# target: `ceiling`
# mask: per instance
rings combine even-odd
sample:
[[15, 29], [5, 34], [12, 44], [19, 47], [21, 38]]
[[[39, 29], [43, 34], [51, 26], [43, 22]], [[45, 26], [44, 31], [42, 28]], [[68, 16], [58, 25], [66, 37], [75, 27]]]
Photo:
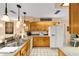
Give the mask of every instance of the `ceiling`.
[[[63, 9], [59, 8], [55, 8], [55, 3], [20, 3], [20, 4], [22, 7], [20, 11], [21, 11], [21, 16], [23, 16], [23, 13], [24, 11], [27, 12], [26, 16], [34, 17], [43, 18], [47, 18], [60, 17], [65, 17], [63, 16], [68, 17], [66, 15], [69, 13], [67, 11], [69, 10], [66, 8]], [[11, 19], [16, 19], [18, 14], [17, 15], [18, 10], [16, 6], [18, 4], [14, 3], [8, 3], [8, 15], [9, 15]], [[4, 14], [5, 6], [5, 4], [4, 3], [0, 3], [0, 17]], [[57, 10], [61, 10], [62, 11], [57, 14], [56, 15], [54, 14]], [[12, 10], [16, 12], [16, 14], [11, 13], [10, 10]]]

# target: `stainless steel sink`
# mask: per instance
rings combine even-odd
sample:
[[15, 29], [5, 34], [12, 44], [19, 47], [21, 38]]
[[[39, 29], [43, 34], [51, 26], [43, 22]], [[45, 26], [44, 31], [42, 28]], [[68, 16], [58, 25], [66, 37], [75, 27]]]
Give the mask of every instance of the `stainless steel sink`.
[[16, 42], [13, 42], [11, 43], [6, 44], [6, 47], [13, 47], [20, 46], [22, 45]]
[[14, 42], [6, 44], [6, 47], [13, 47], [20, 46], [27, 40], [22, 40], [21, 42], [19, 41]]

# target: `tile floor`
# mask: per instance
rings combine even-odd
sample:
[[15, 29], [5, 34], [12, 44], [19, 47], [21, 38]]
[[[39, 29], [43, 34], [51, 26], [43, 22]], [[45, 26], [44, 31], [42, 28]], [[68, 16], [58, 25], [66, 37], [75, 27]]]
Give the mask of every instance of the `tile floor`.
[[52, 49], [47, 47], [36, 47], [32, 49], [30, 56], [57, 56], [56, 49]]

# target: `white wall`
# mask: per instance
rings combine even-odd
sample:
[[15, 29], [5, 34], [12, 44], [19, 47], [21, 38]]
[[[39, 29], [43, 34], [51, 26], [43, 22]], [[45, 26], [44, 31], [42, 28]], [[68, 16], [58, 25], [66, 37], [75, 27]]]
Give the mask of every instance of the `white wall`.
[[1, 24], [0, 29], [0, 36], [4, 35], [5, 31], [4, 33], [5, 29], [5, 22], [1, 21], [0, 22], [0, 26]]
[[21, 32], [22, 29], [23, 31], [23, 27], [21, 22], [19, 29], [17, 26], [17, 21], [13, 21], [14, 23], [14, 33], [12, 34], [5, 34], [5, 22], [0, 20], [0, 43], [3, 39], [4, 40], [5, 37], [14, 36], [17, 32], [17, 34]]
[[4, 32], [5, 34], [4, 30], [5, 32], [5, 27], [4, 26], [5, 22], [1, 21], [0, 22], [0, 41], [1, 43], [5, 35]]

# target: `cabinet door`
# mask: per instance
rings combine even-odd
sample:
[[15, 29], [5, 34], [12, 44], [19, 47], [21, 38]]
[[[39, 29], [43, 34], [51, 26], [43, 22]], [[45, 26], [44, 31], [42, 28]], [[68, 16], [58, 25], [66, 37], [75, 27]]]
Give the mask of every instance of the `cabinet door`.
[[43, 41], [44, 44], [42, 44], [46, 47], [49, 47], [50, 45], [49, 37], [45, 37], [44, 36]]
[[34, 37], [33, 40], [33, 46], [36, 47], [49, 47], [49, 43], [50, 45], [49, 41], [50, 43], [49, 38], [49, 37]]
[[21, 50], [21, 56], [25, 56], [26, 54], [26, 48], [28, 47], [24, 46], [23, 46]]
[[69, 20], [70, 32], [72, 34], [79, 34], [79, 3], [71, 3], [69, 6]]
[[30, 48], [30, 40], [29, 40], [26, 45], [27, 48], [26, 49], [27, 52]]
[[39, 46], [40, 43], [40, 39], [38, 37], [34, 37], [33, 40], [33, 46], [35, 47]]
[[64, 52], [59, 49], [56, 49], [56, 50], [58, 54], [58, 56], [65, 56]]
[[16, 54], [16, 56], [28, 56], [30, 53], [30, 40], [29, 40], [24, 43], [23, 44], [22, 49], [21, 47], [20, 52], [19, 50]]
[[15, 56], [21, 56], [21, 52], [19, 51], [18, 51]]

